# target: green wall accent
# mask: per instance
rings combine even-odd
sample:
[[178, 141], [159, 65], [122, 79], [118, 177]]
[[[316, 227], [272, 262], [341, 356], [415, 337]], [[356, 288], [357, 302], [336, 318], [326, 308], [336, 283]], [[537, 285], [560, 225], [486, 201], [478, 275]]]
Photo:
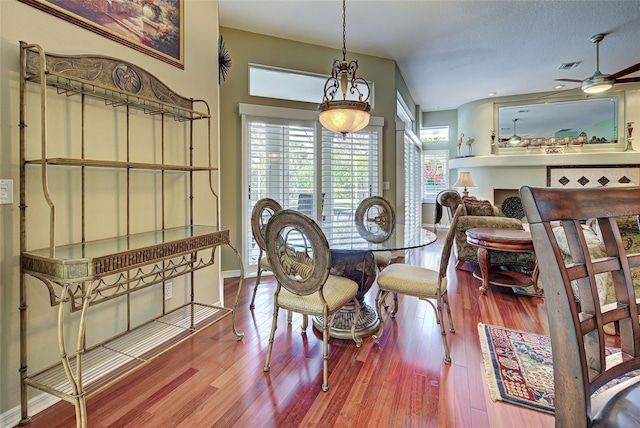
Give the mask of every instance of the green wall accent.
[[[248, 64], [252, 63], [320, 74], [329, 75], [334, 60], [343, 58], [340, 50], [288, 40], [222, 27], [220, 33], [224, 39], [232, 60], [232, 66], [226, 80], [220, 84], [220, 121], [221, 223], [230, 229], [232, 240], [242, 252], [242, 218], [248, 214], [242, 211], [242, 199], [241, 118], [239, 114], [239, 104], [243, 103], [309, 110], [317, 110], [317, 104], [248, 96]], [[347, 52], [347, 60], [358, 60], [360, 77], [375, 83], [375, 101], [372, 116], [384, 117], [383, 150], [384, 155], [383, 180], [391, 182], [391, 191], [384, 191], [384, 197], [395, 201], [396, 152], [395, 147], [396, 82], [397, 69], [393, 60]], [[230, 250], [222, 249], [222, 271], [232, 271], [240, 269], [238, 260]], [[323, 96], [318, 93], [318, 105]], [[337, 47], [341, 40], [336, 40]]]

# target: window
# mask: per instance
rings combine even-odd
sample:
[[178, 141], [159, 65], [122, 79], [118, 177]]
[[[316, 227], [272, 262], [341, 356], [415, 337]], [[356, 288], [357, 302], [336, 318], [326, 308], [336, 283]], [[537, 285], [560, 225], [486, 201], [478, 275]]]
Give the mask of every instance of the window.
[[424, 189], [423, 194], [424, 202], [435, 203], [435, 198], [440, 191], [448, 188], [448, 170], [449, 152], [446, 150], [428, 150], [423, 152], [423, 163], [424, 167], [423, 171], [424, 177], [423, 183]]
[[323, 129], [322, 134], [322, 190], [325, 195], [325, 205], [323, 209], [323, 230], [327, 236], [335, 242], [338, 237], [350, 243], [353, 237], [345, 233], [345, 229], [352, 232], [353, 216], [360, 201], [367, 197], [379, 195], [380, 168], [379, 155], [381, 151], [378, 132], [366, 129], [356, 133], [348, 134], [344, 140], [342, 135]]
[[[251, 212], [256, 201], [267, 196], [276, 200], [285, 208], [304, 209], [309, 216], [313, 217], [313, 201], [305, 199], [305, 195], [312, 196], [314, 191], [315, 171], [315, 127], [313, 122], [285, 124], [263, 118], [248, 121], [246, 129], [247, 149], [247, 184], [248, 198], [251, 203], [246, 213], [246, 220], [250, 230]], [[257, 264], [259, 249], [249, 230], [247, 254], [249, 264]], [[299, 207], [301, 198], [304, 207]]]
[[421, 128], [420, 133], [420, 140], [425, 143], [440, 142], [448, 142], [450, 137], [449, 136], [449, 126], [438, 126], [436, 127], [425, 127]]
[[415, 229], [421, 228], [422, 224], [421, 213], [422, 215], [422, 202], [421, 193], [423, 164], [422, 163], [422, 153], [421, 144], [413, 132], [405, 131], [404, 136], [404, 173], [405, 177], [404, 190], [404, 211], [405, 241], [408, 241], [415, 237]]
[[415, 119], [408, 106], [402, 97], [399, 91], [397, 91], [397, 96], [396, 115], [398, 119], [406, 124], [406, 128], [409, 129], [414, 130]]
[[319, 223], [327, 237], [334, 240], [338, 237], [351, 242], [352, 238], [340, 226], [351, 225], [357, 204], [366, 197], [380, 194], [381, 166], [379, 155], [381, 151], [382, 119], [372, 117], [369, 127], [354, 134], [348, 134], [344, 140], [341, 135], [323, 129], [317, 120], [318, 116], [316, 111], [289, 109], [241, 104], [240, 111], [243, 118], [243, 148], [245, 191], [243, 198], [243, 260], [246, 267], [256, 267], [260, 250], [253, 238], [250, 219], [253, 207], [260, 198], [269, 197], [278, 201], [282, 207], [303, 211]]
[[[325, 84], [330, 75], [324, 75], [255, 64], [249, 64], [249, 95], [255, 96], [298, 101], [320, 104]], [[373, 109], [374, 106], [374, 83], [368, 80], [370, 94], [369, 101]], [[356, 85], [366, 94], [361, 82]], [[357, 96], [348, 94], [347, 99], [354, 98], [356, 100]]]

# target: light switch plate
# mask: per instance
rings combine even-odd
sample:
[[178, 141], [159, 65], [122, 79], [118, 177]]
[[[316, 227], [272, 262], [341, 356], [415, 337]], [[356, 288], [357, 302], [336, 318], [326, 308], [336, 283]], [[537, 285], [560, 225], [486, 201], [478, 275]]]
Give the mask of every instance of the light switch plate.
[[0, 204], [13, 204], [13, 179], [0, 179]]
[[383, 190], [390, 190], [390, 182], [383, 182]]

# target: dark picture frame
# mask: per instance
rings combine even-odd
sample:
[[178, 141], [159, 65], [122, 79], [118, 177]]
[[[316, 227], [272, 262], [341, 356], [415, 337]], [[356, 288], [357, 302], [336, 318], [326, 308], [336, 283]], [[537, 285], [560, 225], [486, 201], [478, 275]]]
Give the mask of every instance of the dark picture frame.
[[179, 68], [184, 70], [184, 0], [114, 0], [110, 2], [99, 0], [18, 0], [24, 3], [62, 19]]

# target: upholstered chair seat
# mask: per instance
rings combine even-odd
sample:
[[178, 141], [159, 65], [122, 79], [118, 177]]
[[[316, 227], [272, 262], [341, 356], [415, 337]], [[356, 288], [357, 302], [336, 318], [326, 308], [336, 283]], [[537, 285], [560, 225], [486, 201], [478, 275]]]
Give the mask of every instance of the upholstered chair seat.
[[452, 226], [449, 230], [443, 246], [439, 270], [433, 270], [422, 267], [397, 263], [392, 264], [380, 272], [377, 279], [379, 290], [376, 297], [376, 306], [380, 320], [380, 325], [378, 331], [373, 337], [374, 343], [378, 343], [384, 331], [384, 321], [382, 309], [385, 305], [385, 300], [389, 293], [393, 293], [394, 301], [394, 308], [391, 314], [392, 318], [397, 314], [399, 302], [398, 295], [416, 297], [427, 302], [435, 310], [437, 323], [440, 325], [444, 351], [444, 359], [446, 363], [450, 363], [451, 359], [445, 331], [443, 315], [443, 305], [446, 307], [450, 331], [455, 333], [447, 293], [447, 279], [446, 275], [455, 233], [455, 226], [463, 211], [463, 207], [459, 205], [452, 219]]
[[[323, 372], [322, 391], [328, 391], [329, 387], [328, 381], [329, 333], [335, 316], [343, 306], [352, 302], [355, 308], [354, 320], [359, 320], [360, 305], [356, 297], [358, 290], [358, 284], [350, 279], [329, 274], [331, 267], [331, 255], [326, 237], [317, 224], [309, 217], [302, 213], [292, 210], [280, 210], [272, 215], [266, 227], [266, 252], [273, 272], [277, 280], [277, 285], [274, 295], [274, 307], [272, 325], [264, 368], [265, 372], [269, 371], [272, 351], [277, 324], [278, 313], [280, 308], [303, 314], [303, 334], [307, 326], [307, 316], [315, 316], [321, 323], [323, 350]], [[361, 346], [363, 340], [355, 334], [356, 322], [352, 322], [351, 335], [357, 346]]]

